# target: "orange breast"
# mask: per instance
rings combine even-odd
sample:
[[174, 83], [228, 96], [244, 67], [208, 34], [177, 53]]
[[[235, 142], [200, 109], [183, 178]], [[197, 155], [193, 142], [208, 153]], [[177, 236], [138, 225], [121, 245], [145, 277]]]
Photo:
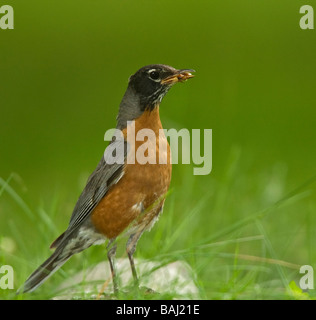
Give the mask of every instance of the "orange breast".
[[[121, 233], [133, 222], [139, 225], [150, 222], [155, 216], [160, 208], [164, 200], [163, 197], [168, 190], [171, 178], [171, 170], [170, 147], [163, 133], [159, 113], [158, 106], [152, 111], [145, 111], [140, 117], [135, 120], [135, 136], [131, 137], [127, 135], [127, 129], [123, 130], [124, 137], [129, 143], [131, 147], [129, 153], [133, 152], [136, 154], [135, 159], [135, 163], [131, 164], [127, 163], [124, 169], [124, 174], [120, 181], [111, 188], [92, 213], [91, 219], [97, 230], [103, 234], [109, 239], [115, 238]], [[140, 136], [144, 131], [140, 132], [143, 128], [151, 129], [154, 134], [142, 141], [133, 141], [139, 132]], [[142, 209], [145, 209], [145, 214], [141, 215]], [[142, 164], [147, 159], [149, 163]], [[160, 148], [164, 151], [159, 152]]]

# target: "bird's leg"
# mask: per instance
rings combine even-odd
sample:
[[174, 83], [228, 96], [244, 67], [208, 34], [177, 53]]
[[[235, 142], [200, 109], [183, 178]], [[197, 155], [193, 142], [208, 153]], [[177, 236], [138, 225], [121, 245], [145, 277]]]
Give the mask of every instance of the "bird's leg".
[[139, 288], [139, 281], [136, 270], [134, 262], [133, 255], [136, 249], [136, 245], [141, 235], [141, 232], [137, 232], [139, 233], [132, 234], [129, 238], [126, 245], [126, 249], [127, 253], [130, 263], [134, 280], [135, 287]]
[[107, 255], [110, 265], [114, 290], [114, 294], [117, 295], [118, 293], [118, 280], [115, 262], [115, 257], [116, 253], [117, 245], [114, 241], [116, 240], [114, 239], [109, 242], [107, 246], [108, 252], [107, 250]]

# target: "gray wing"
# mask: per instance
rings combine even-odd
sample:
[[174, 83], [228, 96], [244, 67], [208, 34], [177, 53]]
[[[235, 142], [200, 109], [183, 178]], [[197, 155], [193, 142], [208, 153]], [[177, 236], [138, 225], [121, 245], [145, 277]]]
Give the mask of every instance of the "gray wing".
[[[88, 179], [87, 183], [76, 204], [71, 217], [67, 230], [51, 244], [51, 248], [55, 248], [84, 222], [101, 200], [106, 194], [110, 187], [116, 184], [121, 179], [124, 174], [124, 170], [125, 160], [127, 155], [128, 143], [123, 140], [115, 140], [109, 144], [105, 151], [104, 155], [94, 171]], [[119, 161], [113, 162], [113, 150], [119, 153], [116, 158]]]

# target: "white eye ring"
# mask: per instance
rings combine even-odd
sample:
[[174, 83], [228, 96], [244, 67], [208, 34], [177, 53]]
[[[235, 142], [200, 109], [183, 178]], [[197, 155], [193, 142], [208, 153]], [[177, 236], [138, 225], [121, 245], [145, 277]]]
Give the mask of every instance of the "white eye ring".
[[[150, 79], [156, 82], [160, 82], [161, 78], [160, 80], [159, 72], [155, 69], [150, 69], [148, 72]], [[157, 78], [154, 76], [152, 76], [152, 72], [153, 73], [157, 74], [158, 78]]]

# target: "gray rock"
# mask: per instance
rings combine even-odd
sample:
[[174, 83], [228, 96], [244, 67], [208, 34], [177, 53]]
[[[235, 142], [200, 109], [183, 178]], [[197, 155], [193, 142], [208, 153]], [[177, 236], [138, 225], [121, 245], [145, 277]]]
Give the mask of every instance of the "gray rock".
[[[153, 289], [145, 292], [153, 293], [153, 291], [161, 296], [169, 296], [173, 299], [199, 299], [199, 291], [194, 281], [194, 274], [190, 266], [186, 263], [182, 261], [173, 262], [166, 265], [162, 265], [158, 262], [138, 259], [134, 259], [140, 280], [141, 289], [148, 288]], [[108, 262], [101, 262], [95, 266], [87, 269], [76, 274], [59, 286], [60, 294], [52, 299], [58, 300], [63, 299], [114, 299], [110, 268]], [[133, 283], [132, 275], [128, 258], [117, 259], [117, 270], [119, 271], [120, 287], [123, 292], [127, 287], [132, 287]], [[133, 295], [129, 298], [133, 299]]]

